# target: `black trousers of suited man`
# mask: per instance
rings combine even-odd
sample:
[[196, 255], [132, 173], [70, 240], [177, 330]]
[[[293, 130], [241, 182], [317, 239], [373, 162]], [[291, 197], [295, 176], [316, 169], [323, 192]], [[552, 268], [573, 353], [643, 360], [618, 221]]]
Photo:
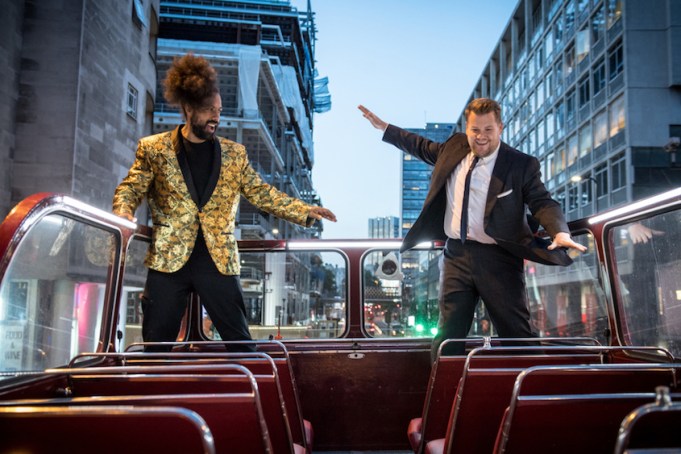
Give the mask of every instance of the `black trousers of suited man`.
[[[529, 338], [535, 336], [531, 328], [529, 307], [525, 287], [523, 260], [495, 244], [485, 244], [469, 240], [464, 243], [457, 239], [448, 239], [440, 260], [440, 292], [439, 296], [440, 316], [438, 324], [438, 333], [433, 340], [432, 355], [433, 360], [441, 343], [446, 339], [462, 339], [466, 337], [471, 328], [475, 310], [481, 299], [484, 303], [499, 337]], [[446, 347], [445, 354], [464, 354], [465, 346], [464, 342], [455, 342]]]

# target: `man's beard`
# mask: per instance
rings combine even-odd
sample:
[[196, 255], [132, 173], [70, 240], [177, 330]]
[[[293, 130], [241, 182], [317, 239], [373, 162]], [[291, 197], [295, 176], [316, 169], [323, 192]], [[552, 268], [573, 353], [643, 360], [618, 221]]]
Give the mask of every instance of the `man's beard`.
[[[211, 140], [214, 136], [217, 131], [218, 124], [212, 121], [208, 121], [203, 124], [199, 124], [195, 123], [192, 118], [191, 125], [191, 129], [193, 134], [198, 138], [202, 140]], [[209, 124], [213, 124], [215, 126], [213, 130], [210, 130], [208, 127]]]

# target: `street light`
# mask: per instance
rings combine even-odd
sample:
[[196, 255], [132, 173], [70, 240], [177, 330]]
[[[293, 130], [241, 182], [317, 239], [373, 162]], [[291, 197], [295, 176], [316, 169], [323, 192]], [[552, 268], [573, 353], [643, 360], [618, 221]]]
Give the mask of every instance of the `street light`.
[[594, 204], [595, 210], [594, 208], [594, 213], [598, 213], [598, 184], [597, 180], [593, 177], [589, 176], [590, 177], [583, 177], [580, 175], [575, 175], [570, 178], [570, 182], [577, 183], [585, 179], [590, 180], [593, 184], [593, 196]]

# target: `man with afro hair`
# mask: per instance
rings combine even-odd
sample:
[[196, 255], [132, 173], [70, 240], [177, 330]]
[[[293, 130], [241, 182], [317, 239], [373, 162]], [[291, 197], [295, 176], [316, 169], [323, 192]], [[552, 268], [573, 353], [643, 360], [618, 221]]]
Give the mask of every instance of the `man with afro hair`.
[[[167, 73], [164, 95], [168, 102], [179, 107], [186, 122], [173, 130], [142, 138], [138, 144], [135, 160], [127, 175], [116, 189], [113, 201], [113, 212], [132, 221], [143, 198], [147, 199], [153, 222], [152, 241], [144, 263], [149, 269], [142, 300], [143, 318], [143, 341], [148, 342], [171, 342], [176, 340], [190, 292], [196, 292], [223, 341], [251, 340], [239, 277], [240, 264], [234, 231], [238, 203], [242, 195], [259, 209], [291, 222], [307, 226], [322, 218], [335, 221], [335, 216], [329, 209], [311, 205], [289, 196], [263, 181], [250, 164], [244, 146], [216, 135], [222, 109], [217, 73], [206, 59], [190, 53], [175, 59]], [[169, 350], [170, 346], [158, 345], [146, 350]]]

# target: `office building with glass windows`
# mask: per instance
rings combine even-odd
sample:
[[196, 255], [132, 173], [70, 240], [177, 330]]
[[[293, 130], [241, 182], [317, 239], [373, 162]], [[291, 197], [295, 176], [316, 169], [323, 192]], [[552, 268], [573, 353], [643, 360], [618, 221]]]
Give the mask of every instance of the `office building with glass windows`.
[[[432, 167], [424, 162], [404, 152], [401, 162], [401, 177], [402, 181], [401, 188], [401, 236], [404, 237], [418, 217], [428, 192]], [[450, 123], [427, 123], [425, 128], [405, 128], [406, 130], [420, 135], [435, 142], [444, 142], [455, 132], [455, 125]]]
[[[501, 102], [504, 125], [503, 140], [510, 145], [538, 158], [541, 162], [543, 179], [554, 197], [560, 201], [569, 220], [584, 217], [664, 191], [681, 184], [681, 169], [677, 156], [681, 125], [681, 1], [672, 0], [520, 0], [470, 97], [489, 97]], [[466, 125], [462, 113], [457, 123], [462, 130]]]
[[384, 217], [369, 218], [368, 223], [368, 237], [373, 239], [386, 238], [400, 238], [399, 218], [395, 216], [386, 216]]

